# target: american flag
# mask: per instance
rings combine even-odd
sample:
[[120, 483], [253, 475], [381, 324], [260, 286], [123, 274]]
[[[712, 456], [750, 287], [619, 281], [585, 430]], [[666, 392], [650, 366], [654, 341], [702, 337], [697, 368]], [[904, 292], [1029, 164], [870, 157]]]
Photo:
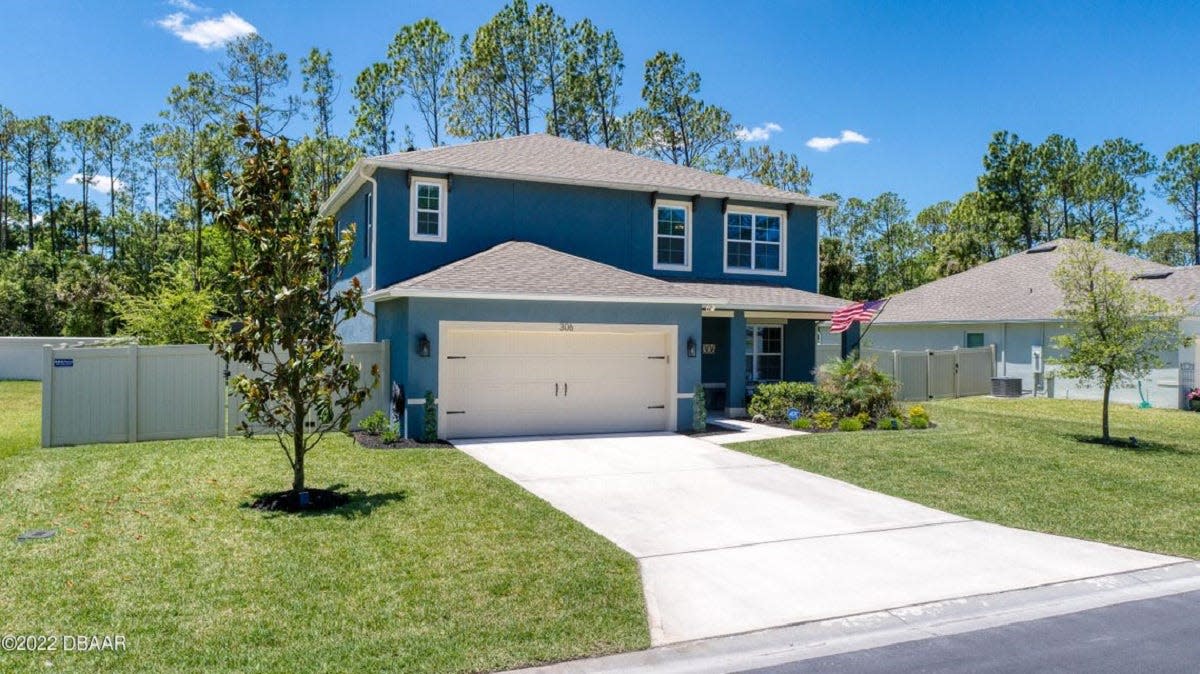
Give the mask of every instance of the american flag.
[[844, 307], [831, 314], [831, 333], [840, 333], [845, 331], [853, 324], [857, 322], [869, 322], [873, 320], [886, 303], [886, 299], [855, 303]]

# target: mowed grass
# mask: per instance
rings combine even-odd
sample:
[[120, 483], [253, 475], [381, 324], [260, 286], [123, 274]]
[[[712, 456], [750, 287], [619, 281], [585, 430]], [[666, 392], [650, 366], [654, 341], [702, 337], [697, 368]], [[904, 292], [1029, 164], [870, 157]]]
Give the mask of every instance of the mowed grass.
[[1100, 404], [1093, 401], [969, 398], [927, 404], [937, 428], [924, 431], [900, 431], [824, 434], [734, 445], [735, 449], [968, 517], [1021, 528], [1093, 540], [1149, 551], [1200, 558], [1200, 413], [1163, 410], [1141, 410], [1128, 406], [1112, 406], [1112, 434], [1118, 438], [1138, 437], [1142, 448], [1126, 449], [1084, 441], [1100, 434]]
[[0, 461], [22, 450], [39, 446], [41, 441], [41, 407], [40, 403], [41, 383], [36, 381], [0, 381]]
[[[0, 672], [453, 672], [490, 670], [645, 647], [650, 644], [636, 560], [606, 541], [458, 451], [444, 447], [404, 450], [365, 450], [339, 437], [310, 455], [309, 483], [316, 488], [339, 484], [361, 492], [349, 506], [325, 515], [271, 515], [241, 507], [256, 493], [290, 487], [290, 471], [274, 440], [200, 440], [50, 449], [25, 449], [0, 461], [0, 634], [125, 635], [129, 646], [124, 653], [0, 653]], [[16, 544], [18, 533], [39, 527], [59, 530], [52, 540]]]

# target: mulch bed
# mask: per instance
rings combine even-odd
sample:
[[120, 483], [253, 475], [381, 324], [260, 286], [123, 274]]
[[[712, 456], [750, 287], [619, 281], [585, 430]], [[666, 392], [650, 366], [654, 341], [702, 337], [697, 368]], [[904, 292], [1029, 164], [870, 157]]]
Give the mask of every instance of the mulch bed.
[[393, 443], [384, 443], [379, 435], [375, 435], [360, 431], [353, 432], [353, 437], [356, 443], [363, 447], [373, 449], [401, 449], [421, 447], [440, 446], [448, 446], [449, 444], [442, 441], [430, 443], [422, 442], [407, 438], [403, 438]]
[[[260, 510], [295, 513], [300, 512], [311, 512], [327, 510], [342, 506], [350, 501], [350, 496], [339, 492], [323, 489], [308, 489], [301, 492], [291, 490], [266, 494], [260, 496], [250, 503], [249, 507]], [[307, 501], [305, 504], [302, 494], [307, 494]]]

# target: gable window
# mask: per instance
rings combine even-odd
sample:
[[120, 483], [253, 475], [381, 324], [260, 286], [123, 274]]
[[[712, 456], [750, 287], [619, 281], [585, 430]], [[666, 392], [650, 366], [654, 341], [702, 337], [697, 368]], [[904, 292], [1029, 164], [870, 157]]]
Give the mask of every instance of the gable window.
[[691, 205], [685, 202], [657, 201], [654, 210], [654, 269], [690, 271], [691, 267]]
[[364, 211], [363, 220], [364, 224], [363, 231], [363, 253], [366, 258], [370, 259], [373, 234], [373, 209], [372, 207], [373, 195], [370, 191], [364, 194]]
[[974, 348], [983, 347], [985, 338], [984, 333], [980, 332], [968, 332], [966, 335], [966, 348]]
[[756, 273], [781, 275], [786, 272], [785, 247], [785, 216], [779, 212], [759, 212], [751, 210], [732, 211], [726, 212], [725, 241], [725, 271], [736, 273]]
[[446, 200], [447, 184], [445, 180], [420, 178], [413, 180], [411, 188], [410, 239], [418, 241], [433, 241], [442, 242], [446, 241]]
[[746, 329], [746, 381], [750, 383], [771, 382], [782, 380], [783, 338], [783, 325], [749, 325]]

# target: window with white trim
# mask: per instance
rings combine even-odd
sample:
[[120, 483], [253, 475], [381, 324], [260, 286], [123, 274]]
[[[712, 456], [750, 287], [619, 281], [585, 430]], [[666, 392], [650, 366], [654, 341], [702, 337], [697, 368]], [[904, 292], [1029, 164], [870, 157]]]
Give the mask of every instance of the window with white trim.
[[747, 325], [746, 330], [746, 369], [745, 376], [748, 383], [773, 382], [782, 380], [783, 344], [783, 325]]
[[447, 184], [444, 179], [413, 179], [411, 188], [410, 225], [410, 240], [446, 242], [446, 202]]
[[660, 201], [655, 203], [654, 214], [654, 258], [653, 269], [690, 271], [691, 267], [691, 205], [685, 202]]
[[763, 213], [751, 211], [732, 211], [726, 212], [725, 241], [725, 272], [751, 272], [775, 274], [782, 274], [785, 270], [784, 230], [786, 222], [782, 213]]
[[362, 228], [363, 234], [363, 253], [365, 258], [370, 258], [373, 233], [373, 210], [372, 206], [373, 196], [372, 192], [369, 191], [364, 194], [364, 213], [363, 217], [364, 227]]

